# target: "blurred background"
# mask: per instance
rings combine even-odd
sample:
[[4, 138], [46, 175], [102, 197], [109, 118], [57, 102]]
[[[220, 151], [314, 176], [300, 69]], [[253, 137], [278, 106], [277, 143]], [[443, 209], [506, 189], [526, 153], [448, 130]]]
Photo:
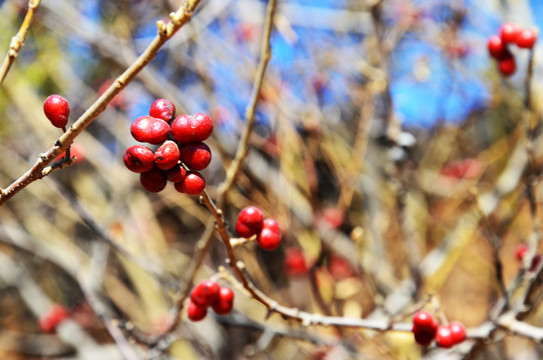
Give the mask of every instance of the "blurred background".
[[[511, 48], [517, 63], [517, 72], [505, 79], [487, 53], [487, 40], [506, 20], [538, 32], [543, 23], [543, 2], [535, 0], [431, 1], [387, 0], [279, 0], [271, 40], [272, 56], [259, 97], [255, 126], [244, 167], [222, 210], [229, 224], [234, 224], [241, 207], [255, 204], [281, 224], [283, 245], [270, 253], [248, 243], [235, 249], [255, 285], [280, 304], [323, 315], [395, 320], [409, 323], [414, 310], [423, 307], [439, 314], [441, 320], [459, 320], [472, 329], [484, 324], [501, 299], [500, 281], [507, 289], [531, 272], [516, 251], [525, 244], [538, 252], [540, 227], [540, 167], [543, 151], [540, 134], [542, 80], [541, 46], [537, 42], [533, 52], [533, 76], [527, 86], [530, 50]], [[214, 155], [210, 166], [203, 172], [213, 199], [238, 146], [260, 53], [266, 0], [203, 0], [190, 21], [163, 48], [158, 55], [73, 143], [74, 164], [28, 186], [0, 208], [0, 355], [2, 359], [263, 359], [539, 359], [543, 348], [527, 337], [501, 334], [488, 343], [472, 342], [448, 351], [415, 345], [411, 332], [379, 332], [337, 327], [302, 326], [273, 315], [267, 320], [265, 307], [250, 298], [227, 268], [225, 248], [217, 237], [196, 277], [197, 281], [220, 273], [220, 284], [232, 287], [236, 294], [233, 314], [192, 323], [185, 316], [159, 344], [130, 341], [134, 334], [157, 335], [168, 329], [169, 313], [184, 282], [211, 214], [193, 197], [178, 193], [171, 185], [159, 194], [148, 194], [121, 161], [125, 149], [137, 143], [130, 134], [130, 122], [147, 113], [154, 99], [165, 98], [175, 102], [177, 114], [208, 113], [216, 125], [208, 143]], [[156, 24], [179, 6], [178, 0], [72, 1], [42, 1], [24, 45], [0, 90], [0, 185], [5, 188], [26, 171], [62, 134], [43, 116], [43, 100], [52, 93], [63, 95], [71, 105], [71, 122], [75, 121], [147, 47], [156, 34]], [[0, 0], [0, 51], [5, 54], [27, 11], [27, 1]], [[523, 320], [543, 328], [539, 291], [521, 299]], [[50, 333], [39, 322], [55, 303], [62, 306], [69, 320]]]

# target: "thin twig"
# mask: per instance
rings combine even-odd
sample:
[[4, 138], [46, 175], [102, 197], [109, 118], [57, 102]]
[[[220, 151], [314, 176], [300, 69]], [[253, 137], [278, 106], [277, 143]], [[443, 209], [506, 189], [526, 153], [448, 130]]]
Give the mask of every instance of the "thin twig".
[[1, 86], [11, 66], [14, 62], [18, 55], [19, 50], [21, 49], [24, 44], [25, 40], [33, 19], [34, 14], [40, 4], [40, 0], [29, 0], [28, 9], [22, 24], [17, 34], [11, 39], [10, 47], [2, 64], [0, 67], [0, 86]]
[[193, 13], [201, 0], [184, 0], [177, 11], [170, 14], [170, 21], [166, 24], [162, 21], [157, 21], [158, 34], [147, 48], [132, 65], [127, 68], [99, 98], [79, 118], [55, 143], [48, 151], [40, 155], [35, 164], [23, 175], [0, 193], [0, 205], [2, 205], [12, 197], [31, 183], [46, 176], [43, 171], [57, 156], [66, 150], [78, 135], [98, 117], [105, 109], [108, 103], [137, 76], [140, 71], [153, 59], [164, 44], [185, 24], [189, 21]]

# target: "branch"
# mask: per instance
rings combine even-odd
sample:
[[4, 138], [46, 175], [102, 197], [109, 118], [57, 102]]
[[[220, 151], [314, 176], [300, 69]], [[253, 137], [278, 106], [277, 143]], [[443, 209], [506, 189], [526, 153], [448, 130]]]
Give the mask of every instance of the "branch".
[[140, 71], [153, 59], [164, 44], [185, 24], [189, 21], [193, 13], [201, 0], [184, 0], [177, 11], [170, 14], [170, 21], [166, 24], [162, 21], [157, 21], [158, 34], [147, 48], [130, 67], [129, 66], [98, 99], [79, 118], [55, 143], [47, 152], [41, 154], [36, 162], [27, 172], [5, 189], [1, 189], [0, 194], [0, 206], [31, 183], [42, 178], [47, 175], [43, 170], [60, 154], [66, 150], [77, 136], [99, 116], [105, 109], [108, 103], [137, 76]]
[[11, 66], [14, 62], [18, 55], [18, 51], [22, 48], [31, 24], [33, 19], [33, 15], [40, 4], [40, 0], [29, 0], [28, 9], [22, 24], [17, 34], [11, 39], [10, 47], [2, 64], [0, 68], [0, 86], [1, 86]]

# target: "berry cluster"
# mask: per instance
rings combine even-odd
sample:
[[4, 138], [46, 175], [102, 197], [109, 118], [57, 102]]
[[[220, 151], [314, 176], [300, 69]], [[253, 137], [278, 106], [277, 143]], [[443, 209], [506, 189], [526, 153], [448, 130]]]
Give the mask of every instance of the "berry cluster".
[[57, 325], [69, 317], [70, 315], [67, 309], [63, 306], [59, 304], [55, 304], [50, 307], [47, 312], [41, 316], [38, 320], [38, 325], [41, 330], [45, 333], [51, 333], [55, 332]]
[[440, 325], [434, 317], [426, 311], [422, 310], [415, 313], [413, 320], [413, 326], [412, 331], [417, 343], [422, 346], [429, 346], [434, 340], [439, 347], [448, 348], [460, 343], [466, 339], [466, 331], [464, 326], [461, 322], [454, 321], [446, 325]]
[[191, 195], [198, 195], [204, 190], [206, 183], [204, 177], [196, 170], [203, 170], [208, 166], [211, 160], [211, 150], [203, 141], [209, 137], [213, 130], [213, 122], [206, 114], [181, 115], [175, 118], [175, 106], [171, 101], [164, 99], [157, 99], [150, 107], [149, 116], [141, 116], [134, 121], [131, 126], [131, 135], [138, 141], [160, 146], [154, 150], [142, 145], [134, 145], [128, 148], [124, 154], [123, 159], [126, 166], [129, 170], [140, 174], [140, 182], [147, 191], [155, 193], [162, 191], [166, 186], [168, 181], [173, 182], [177, 191]]
[[281, 233], [278, 222], [272, 218], [265, 219], [262, 210], [254, 206], [249, 206], [242, 209], [238, 216], [236, 224], [236, 231], [238, 235], [245, 238], [249, 238], [255, 235], [257, 235], [256, 239], [259, 246], [265, 250], [274, 250], [280, 245], [281, 237]]
[[210, 305], [214, 312], [219, 315], [225, 315], [231, 312], [233, 308], [234, 294], [230, 288], [226, 287], [220, 287], [217, 282], [208, 279], [203, 281], [193, 288], [190, 296], [190, 300], [187, 309], [188, 318], [193, 321], [198, 321], [203, 319], [207, 314], [207, 309]]
[[70, 112], [69, 104], [65, 98], [59, 95], [51, 95], [46, 98], [43, 105], [43, 109], [46, 116], [50, 121], [52, 125], [58, 128], [64, 129], [67, 124]]
[[535, 43], [537, 38], [534, 32], [529, 29], [523, 29], [513, 23], [506, 23], [501, 26], [499, 35], [492, 35], [488, 40], [487, 45], [490, 56], [496, 59], [500, 73], [504, 76], [511, 76], [516, 70], [516, 61], [508, 46], [510, 44], [516, 44], [519, 48], [528, 49], [532, 49]]

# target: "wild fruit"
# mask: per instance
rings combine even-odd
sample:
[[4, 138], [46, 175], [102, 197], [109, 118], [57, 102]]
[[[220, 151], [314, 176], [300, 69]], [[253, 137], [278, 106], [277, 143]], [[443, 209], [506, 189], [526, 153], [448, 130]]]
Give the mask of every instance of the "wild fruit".
[[186, 171], [184, 167], [178, 164], [173, 167], [165, 171], [166, 176], [168, 181], [176, 183], [181, 182], [185, 179], [186, 175]]
[[189, 195], [199, 195], [205, 188], [206, 183], [204, 177], [199, 173], [195, 171], [188, 171], [183, 181], [178, 182], [174, 185], [176, 190], [181, 193], [185, 193]]
[[252, 206], [247, 206], [240, 211], [236, 224], [236, 231], [239, 236], [247, 238], [259, 233], [261, 231], [264, 219], [263, 212], [258, 207]]
[[500, 58], [504, 55], [507, 50], [505, 45], [500, 36], [494, 35], [493, 35], [489, 37], [487, 44], [487, 48], [490, 55], [492, 57], [496, 59]]
[[46, 333], [50, 333], [54, 332], [58, 324], [69, 317], [69, 313], [67, 309], [63, 306], [59, 304], [53, 304], [45, 314], [38, 319], [38, 325], [41, 330]]
[[454, 338], [452, 335], [450, 328], [447, 326], [443, 326], [443, 325], [438, 327], [435, 338], [436, 342], [437, 345], [443, 348], [449, 348], [455, 345]]
[[171, 123], [171, 133], [173, 138], [180, 143], [190, 143], [203, 141], [209, 137], [213, 130], [213, 123], [207, 115], [200, 113], [192, 115], [180, 115]]
[[149, 115], [152, 117], [161, 119], [168, 122], [174, 117], [176, 109], [174, 104], [170, 101], [166, 99], [156, 99], [152, 104], [150, 108]]
[[123, 160], [126, 167], [131, 171], [137, 173], [141, 173], [149, 171], [154, 168], [154, 161], [155, 157], [151, 149], [141, 145], [135, 145], [128, 148], [125, 152], [123, 156]]
[[439, 326], [437, 321], [431, 314], [423, 310], [421, 310], [414, 314], [413, 321], [413, 326], [412, 331], [414, 335], [416, 341], [419, 345], [424, 346], [429, 346], [434, 339]]
[[268, 251], [275, 250], [280, 245], [281, 237], [280, 229], [278, 224], [276, 220], [272, 219], [265, 219], [262, 224], [262, 228], [257, 238], [258, 245], [263, 249]]
[[170, 127], [167, 122], [161, 119], [156, 118], [149, 116], [141, 116], [136, 119], [131, 125], [131, 133], [136, 140], [142, 142], [146, 142], [157, 145], [163, 142], [168, 139], [170, 131]]
[[154, 152], [154, 161], [156, 165], [159, 169], [166, 170], [170, 169], [177, 165], [180, 157], [180, 151], [177, 144], [173, 141], [167, 140]]
[[466, 330], [463, 324], [457, 321], [454, 321], [450, 323], [448, 327], [449, 327], [454, 344], [457, 344], [463, 342], [466, 338]]
[[212, 304], [212, 308], [216, 314], [221, 315], [225, 315], [231, 312], [233, 308], [234, 292], [230, 288], [224, 287], [220, 287], [219, 295], [215, 302]]
[[507, 77], [512, 75], [516, 70], [516, 63], [515, 59], [512, 54], [508, 53], [498, 60], [498, 68], [500, 72], [502, 75]]
[[194, 287], [191, 293], [190, 297], [192, 302], [201, 307], [205, 307], [209, 306], [215, 302], [219, 297], [220, 289], [221, 289], [217, 282], [210, 280], [204, 280]]
[[182, 162], [190, 168], [194, 170], [200, 170], [204, 169], [208, 166], [211, 161], [211, 152], [209, 147], [205, 143], [201, 142], [192, 143], [180, 146], [180, 158]]
[[156, 167], [155, 167], [149, 171], [140, 174], [140, 182], [143, 187], [148, 191], [153, 193], [157, 193], [163, 190], [167, 184], [167, 180], [164, 171]]
[[517, 35], [516, 39], [516, 43], [519, 48], [529, 49], [533, 48], [534, 45], [536, 41], [536, 36], [535, 34], [532, 30], [527, 29], [520, 31]]
[[520, 33], [521, 29], [516, 24], [512, 23], [505, 23], [501, 26], [500, 31], [500, 36], [503, 42], [506, 43], [515, 43], [518, 35]]
[[201, 307], [196, 304], [192, 301], [189, 301], [187, 308], [187, 315], [190, 320], [195, 321], [199, 321], [205, 318], [207, 314], [207, 307]]
[[64, 128], [67, 124], [70, 112], [70, 108], [68, 103], [66, 99], [59, 95], [49, 95], [44, 102], [43, 109], [46, 116], [50, 121], [52, 125], [58, 128]]

